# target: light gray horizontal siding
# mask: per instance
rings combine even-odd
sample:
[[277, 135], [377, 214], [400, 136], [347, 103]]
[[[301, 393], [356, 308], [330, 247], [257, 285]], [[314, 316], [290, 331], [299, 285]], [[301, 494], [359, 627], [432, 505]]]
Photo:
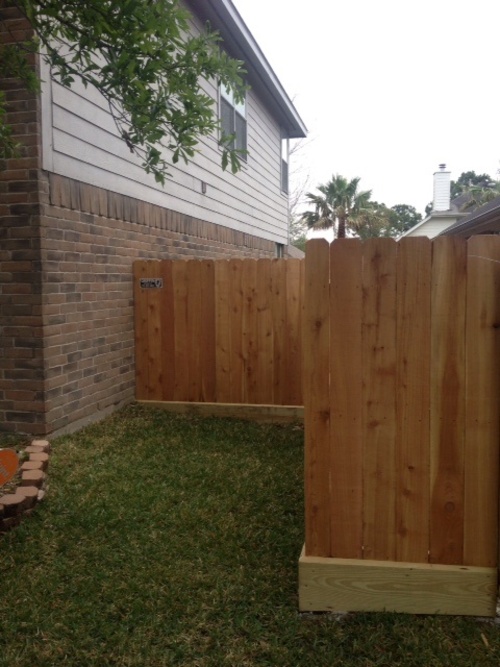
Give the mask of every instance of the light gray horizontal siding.
[[[47, 80], [46, 75], [42, 91], [44, 122], [44, 168], [59, 174], [159, 205], [189, 215], [280, 243], [287, 243], [287, 200], [280, 191], [280, 128], [251, 90], [247, 96], [247, 128], [249, 156], [241, 171], [236, 175], [221, 170], [221, 153], [215, 136], [202, 138], [198, 147], [200, 151], [189, 165], [179, 164], [170, 168], [171, 175], [163, 187], [141, 169], [139, 159], [133, 155], [119, 137], [106, 102], [96, 91], [77, 84], [70, 90]], [[206, 81], [203, 88], [216, 100], [214, 109], [217, 110], [217, 88]], [[208, 185], [206, 194], [201, 193], [202, 181]]]
[[405, 236], [426, 236], [431, 239], [435, 237], [449, 227], [456, 221], [456, 217], [445, 217], [437, 219], [431, 219], [421, 225], [413, 231], [411, 231]]

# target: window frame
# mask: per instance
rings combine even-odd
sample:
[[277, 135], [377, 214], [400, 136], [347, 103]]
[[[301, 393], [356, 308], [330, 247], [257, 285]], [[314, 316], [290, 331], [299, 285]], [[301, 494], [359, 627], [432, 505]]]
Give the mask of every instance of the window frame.
[[289, 168], [290, 162], [289, 136], [282, 128], [280, 138], [280, 190], [283, 195], [289, 196], [290, 190], [290, 172]]
[[[247, 108], [247, 97], [245, 93], [243, 101], [237, 103], [234, 99], [234, 94], [232, 90], [226, 88], [220, 83], [219, 90], [219, 109], [220, 131], [220, 140], [222, 141], [223, 137], [234, 134], [234, 139], [225, 145], [230, 149], [239, 149], [244, 151], [238, 155], [244, 163], [248, 163], [248, 131]], [[224, 131], [223, 123], [224, 119], [223, 111], [224, 103], [231, 111], [232, 116], [231, 123], [231, 131], [228, 133]], [[243, 134], [238, 132], [238, 119], [243, 120], [243, 125], [239, 124], [244, 130]]]

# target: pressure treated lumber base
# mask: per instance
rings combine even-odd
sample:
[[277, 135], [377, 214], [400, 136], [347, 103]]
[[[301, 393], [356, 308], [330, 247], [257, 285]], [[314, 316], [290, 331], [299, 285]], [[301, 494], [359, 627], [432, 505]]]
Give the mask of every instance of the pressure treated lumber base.
[[138, 403], [180, 414], [185, 414], [206, 417], [227, 417], [262, 422], [284, 423], [300, 421], [304, 420], [304, 408], [300, 406], [281, 406], [250, 404], [183, 402], [169, 401], [137, 400]]
[[496, 612], [497, 568], [492, 568], [403, 563], [393, 562], [328, 558], [305, 556], [303, 550], [299, 560], [299, 611], [320, 611], [337, 612], [360, 611], [387, 611], [420, 614], [437, 614], [494, 617]]

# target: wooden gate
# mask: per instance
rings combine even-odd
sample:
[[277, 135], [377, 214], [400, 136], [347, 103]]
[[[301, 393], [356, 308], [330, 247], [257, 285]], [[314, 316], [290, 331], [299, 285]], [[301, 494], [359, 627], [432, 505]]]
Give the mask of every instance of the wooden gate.
[[[302, 332], [303, 260], [235, 259], [231, 260], [186, 260], [138, 261], [134, 263], [135, 334], [136, 364], [136, 396], [138, 400], [281, 406], [302, 406]], [[269, 409], [267, 414], [280, 416], [280, 411]], [[288, 411], [293, 416], [297, 416], [297, 411]]]
[[304, 391], [306, 438], [305, 473], [306, 534], [304, 551], [300, 560], [300, 605], [303, 610], [377, 610], [484, 615], [495, 615], [498, 549], [500, 344], [500, 237], [478, 236], [467, 241], [447, 236], [432, 242], [425, 238], [336, 241], [330, 247], [325, 240], [309, 241], [306, 253], [304, 335]]

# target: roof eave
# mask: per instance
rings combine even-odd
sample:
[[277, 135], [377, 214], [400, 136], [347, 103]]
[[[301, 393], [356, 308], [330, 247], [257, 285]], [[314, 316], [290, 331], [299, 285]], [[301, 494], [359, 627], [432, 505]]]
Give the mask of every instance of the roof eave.
[[466, 220], [459, 221], [442, 233], [444, 235], [469, 236], [480, 233], [498, 233], [500, 230], [500, 202], [495, 207], [481, 213], [471, 213]]
[[210, 21], [212, 27], [218, 31], [223, 39], [224, 47], [230, 55], [245, 62], [249, 83], [267, 101], [269, 106], [290, 138], [301, 138], [306, 136], [307, 129], [289, 97], [240, 15], [230, 0], [205, 0], [201, 3], [194, 0], [187, 0], [193, 11], [200, 18], [205, 21]]

